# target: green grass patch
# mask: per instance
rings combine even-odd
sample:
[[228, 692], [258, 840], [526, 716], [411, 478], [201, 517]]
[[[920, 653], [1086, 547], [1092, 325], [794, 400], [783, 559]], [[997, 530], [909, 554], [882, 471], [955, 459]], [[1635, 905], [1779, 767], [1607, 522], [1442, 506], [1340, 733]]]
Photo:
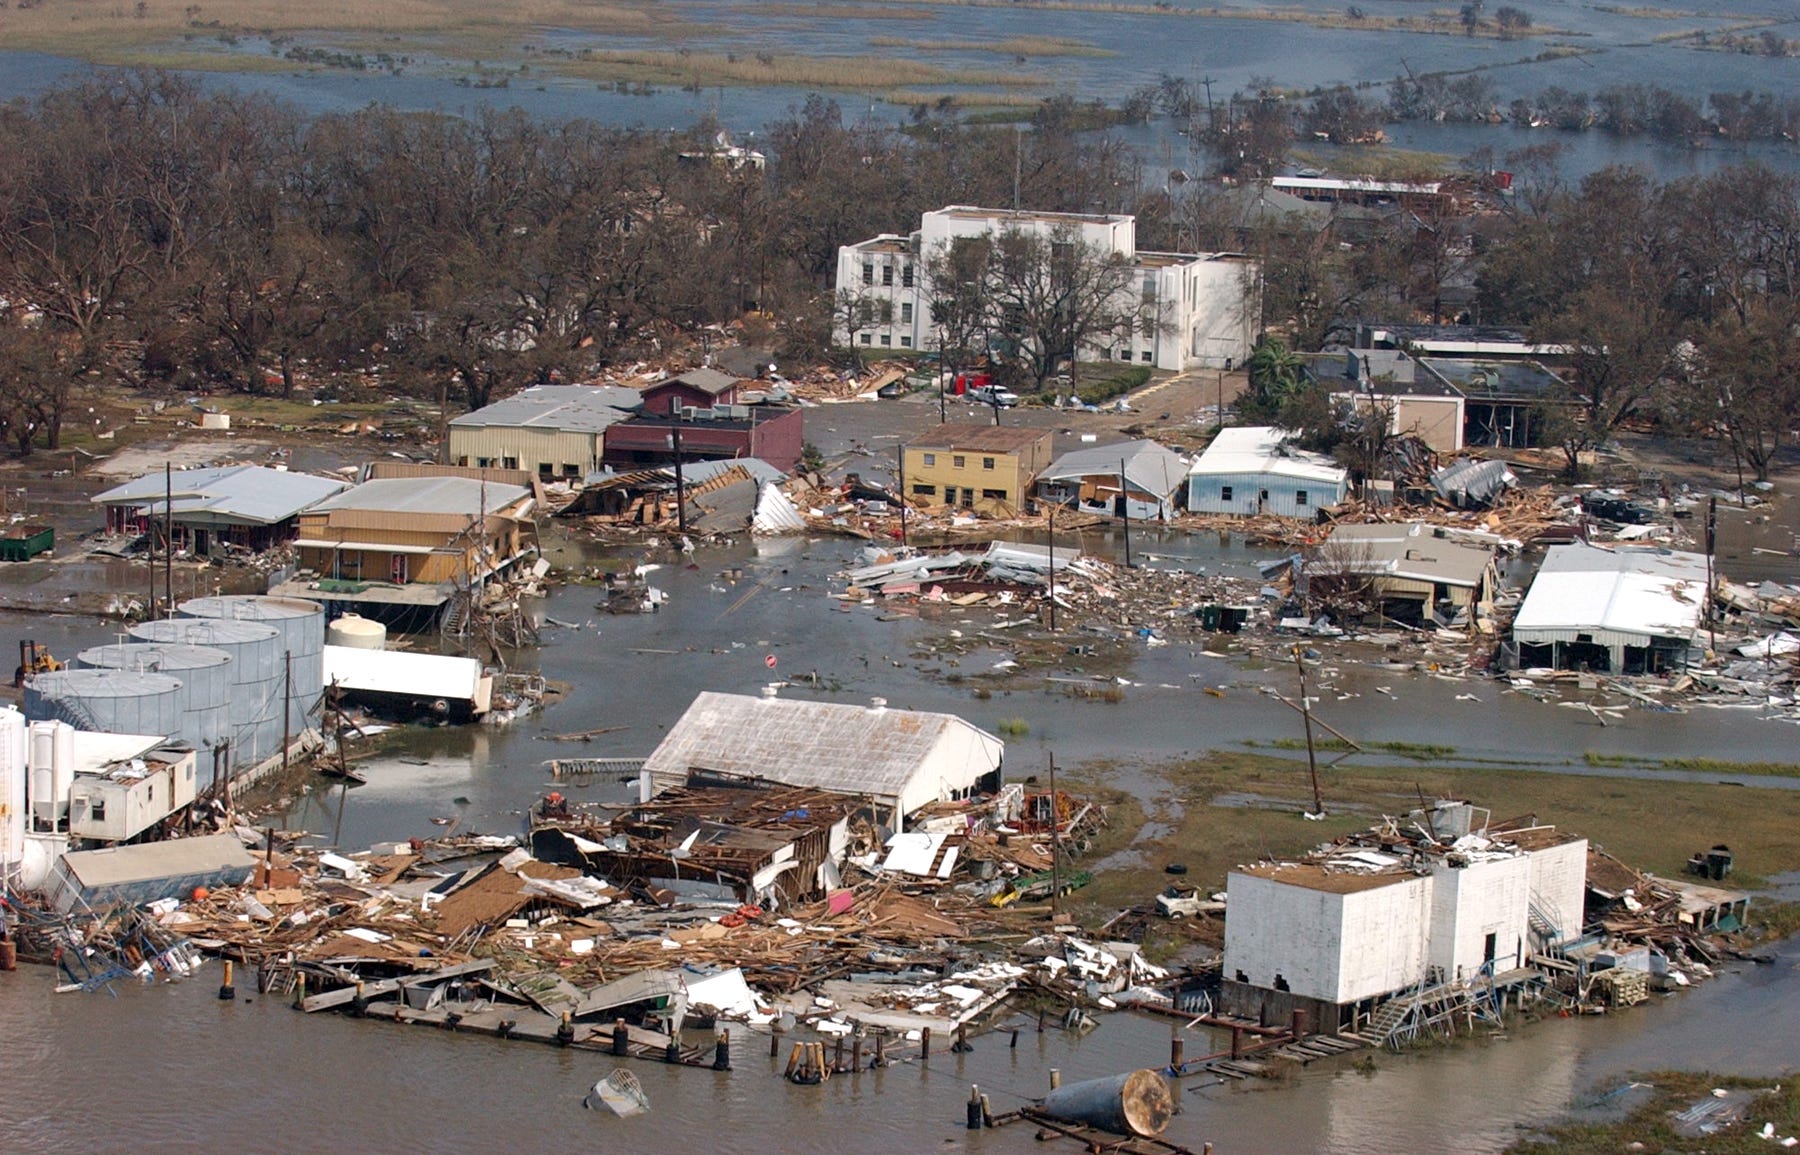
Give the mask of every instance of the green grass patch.
[[1102, 58], [1116, 56], [1116, 52], [1085, 42], [1068, 38], [1044, 36], [1019, 36], [996, 41], [956, 40], [928, 40], [889, 36], [878, 36], [868, 39], [869, 46], [877, 48], [902, 48], [928, 52], [976, 52], [1018, 57], [1079, 57]]
[[1022, 737], [1028, 734], [1030, 730], [1029, 722], [1022, 718], [1010, 718], [1002, 720], [996, 724], [996, 729], [999, 734], [1008, 737]]
[[[1314, 750], [1324, 752], [1380, 752], [1422, 761], [1435, 761], [1453, 757], [1457, 752], [1455, 747], [1434, 744], [1393, 741], [1364, 743], [1356, 747], [1339, 738], [1323, 738], [1314, 740]], [[1287, 750], [1304, 750], [1307, 744], [1303, 738], [1284, 737], [1270, 742], [1270, 747]]]
[[1719, 775], [1742, 776], [1800, 776], [1800, 764], [1773, 762], [1736, 762], [1700, 757], [1650, 758], [1628, 755], [1609, 754], [1587, 751], [1582, 754], [1582, 763], [1595, 768], [1637, 768], [1653, 771], [1681, 771]]
[[[1714, 1155], [1742, 1155], [1768, 1152], [1775, 1146], [1755, 1133], [1766, 1123], [1773, 1123], [1777, 1137], [1800, 1132], [1800, 1084], [1790, 1076], [1758, 1079], [1701, 1072], [1663, 1071], [1631, 1075], [1631, 1081], [1649, 1083], [1654, 1091], [1622, 1120], [1602, 1122], [1567, 1122], [1543, 1128], [1538, 1136], [1521, 1140], [1506, 1149], [1510, 1155], [1614, 1155], [1625, 1150], [1652, 1155], [1701, 1151]], [[1705, 1137], [1681, 1134], [1674, 1116], [1698, 1102], [1712, 1099], [1714, 1089], [1750, 1091], [1751, 1099], [1744, 1123]]]

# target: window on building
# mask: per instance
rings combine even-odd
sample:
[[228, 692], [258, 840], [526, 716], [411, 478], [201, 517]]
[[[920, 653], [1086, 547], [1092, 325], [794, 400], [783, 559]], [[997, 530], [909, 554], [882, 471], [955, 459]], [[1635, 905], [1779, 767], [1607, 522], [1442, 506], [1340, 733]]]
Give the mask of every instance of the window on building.
[[903, 287], [913, 287], [914, 283], [914, 267], [909, 263], [902, 264], [902, 283]]
[[864, 261], [862, 268], [862, 281], [863, 285], [868, 286], [874, 284], [874, 266], [872, 261]]
[[1308, 493], [1304, 490], [1297, 490], [1295, 496], [1295, 502], [1297, 507], [1304, 507], [1308, 505]]
[[880, 337], [880, 344], [883, 346], [892, 346], [892, 335], [884, 333]]
[[928, 467], [935, 466], [936, 462], [936, 455], [933, 453], [925, 453], [923, 456], [923, 464]]
[[1152, 351], [1146, 350], [1141, 353], [1141, 361], [1145, 363], [1151, 363], [1153, 359]]
[[930, 497], [935, 497], [936, 493], [936, 486], [928, 484], [914, 484], [912, 487], [912, 492], [915, 496]]
[[477, 467], [482, 468], [489, 468], [493, 463], [493, 459], [488, 457], [477, 457]]
[[538, 472], [541, 479], [548, 479], [554, 476], [554, 463], [544, 462], [538, 463]]
[[578, 478], [580, 475], [580, 469], [576, 464], [564, 463], [562, 466], [562, 475], [566, 478]]
[[953, 455], [952, 464], [954, 468], [961, 469], [965, 467], [966, 461], [964, 455]]
[[882, 265], [882, 282], [883, 286], [892, 286], [894, 281], [894, 266], [890, 263]]
[[911, 323], [913, 319], [913, 304], [910, 302], [903, 302], [901, 306], [901, 319], [902, 323]]
[[972, 507], [974, 500], [974, 490], [970, 488], [963, 488], [961, 492], [961, 505], [966, 508]]
[[1220, 491], [1220, 501], [1231, 501], [1233, 497], [1233, 487], [1229, 485], [1222, 485]]
[[982, 466], [984, 470], [991, 470], [995, 469], [995, 458], [991, 457], [984, 457], [982, 461]]
[[519, 461], [518, 457], [508, 456], [503, 458], [503, 468], [510, 470], [515, 470], [519, 468]]
[[912, 338], [909, 336], [901, 336], [900, 341], [901, 347], [908, 348], [912, 348]]
[[98, 798], [91, 799], [91, 818], [98, 823], [106, 820], [106, 804], [104, 799]]
[[1132, 358], [1132, 353], [1129, 346], [1119, 348], [1118, 359], [1122, 361], [1130, 361]]
[[860, 343], [866, 346], [872, 344], [872, 335], [868, 333], [862, 333], [860, 336]]
[[1003, 501], [1007, 499], [1007, 494], [1005, 490], [999, 489], [982, 489], [982, 498]]
[[469, 463], [468, 456], [466, 455], [459, 455], [457, 459], [456, 464], [461, 467], [467, 467]]

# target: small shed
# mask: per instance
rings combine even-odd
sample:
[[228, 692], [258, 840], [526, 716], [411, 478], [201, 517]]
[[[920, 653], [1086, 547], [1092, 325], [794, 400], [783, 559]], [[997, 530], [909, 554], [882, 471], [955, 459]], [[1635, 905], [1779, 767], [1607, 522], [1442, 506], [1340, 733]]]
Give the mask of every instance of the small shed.
[[1040, 499], [1075, 506], [1084, 511], [1141, 520], [1166, 520], [1173, 516], [1190, 463], [1173, 451], [1152, 440], [1139, 440], [1106, 446], [1084, 447], [1062, 455], [1038, 476], [1036, 490]]
[[1347, 472], [1325, 456], [1291, 447], [1292, 433], [1272, 427], [1254, 426], [1223, 429], [1188, 472], [1188, 507], [1191, 512], [1251, 516], [1269, 514], [1310, 519], [1319, 507], [1340, 504], [1348, 493]]
[[1364, 586], [1378, 613], [1417, 626], [1437, 612], [1447, 620], [1489, 606], [1498, 580], [1493, 546], [1452, 530], [1418, 523], [1339, 524], [1306, 563], [1306, 574], [1316, 596], [1321, 584], [1352, 582]]
[[928, 803], [964, 798], [999, 785], [1004, 742], [953, 714], [891, 709], [879, 698], [866, 705], [780, 699], [770, 690], [761, 698], [712, 692], [700, 693], [645, 763], [640, 783], [641, 801], [674, 787], [726, 781], [758, 780], [868, 797], [896, 812], [895, 825]]
[[95, 909], [119, 903], [136, 905], [170, 897], [185, 899], [198, 887], [233, 886], [246, 882], [256, 862], [235, 834], [212, 835], [68, 853], [56, 863], [48, 888], [52, 905], [61, 912], [73, 909], [79, 903]]

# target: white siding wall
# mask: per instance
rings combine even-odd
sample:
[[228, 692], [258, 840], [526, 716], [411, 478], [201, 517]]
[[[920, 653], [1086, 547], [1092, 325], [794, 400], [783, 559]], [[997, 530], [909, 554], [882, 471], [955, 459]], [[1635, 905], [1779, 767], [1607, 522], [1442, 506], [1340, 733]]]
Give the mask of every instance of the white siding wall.
[[1329, 1001], [1337, 999], [1344, 913], [1342, 896], [1234, 872], [1227, 879], [1228, 896], [1223, 973], [1228, 980], [1241, 971], [1251, 984], [1272, 989], [1279, 974], [1296, 995]]
[[1418, 982], [1423, 977], [1427, 955], [1428, 914], [1432, 905], [1433, 880], [1427, 875], [1344, 896], [1342, 941], [1337, 988], [1330, 1001], [1345, 1003], [1390, 993]]
[[981, 777], [1001, 765], [1004, 744], [969, 727], [952, 726], [947, 728], [906, 786], [900, 799], [902, 811], [908, 814], [933, 801], [948, 799], [967, 792]]
[[[1188, 508], [1190, 512], [1229, 514], [1247, 516], [1267, 513], [1290, 517], [1311, 518], [1320, 506], [1335, 504], [1343, 500], [1345, 487], [1340, 483], [1321, 481], [1302, 481], [1263, 474], [1196, 474], [1189, 477]], [[1269, 500], [1261, 501], [1261, 495], [1266, 489]], [[1224, 497], [1225, 488], [1231, 489], [1230, 499]], [[1302, 492], [1307, 498], [1303, 505], [1298, 498]]]
[[1430, 939], [1430, 960], [1450, 980], [1472, 977], [1484, 963], [1486, 935], [1495, 934], [1496, 970], [1505, 970], [1521, 964], [1529, 948], [1527, 912], [1530, 871], [1530, 860], [1524, 855], [1456, 868], [1440, 864], [1435, 867]]
[[1565, 940], [1578, 937], [1583, 923], [1586, 885], [1587, 839], [1579, 839], [1529, 853], [1531, 898], [1552, 920]]

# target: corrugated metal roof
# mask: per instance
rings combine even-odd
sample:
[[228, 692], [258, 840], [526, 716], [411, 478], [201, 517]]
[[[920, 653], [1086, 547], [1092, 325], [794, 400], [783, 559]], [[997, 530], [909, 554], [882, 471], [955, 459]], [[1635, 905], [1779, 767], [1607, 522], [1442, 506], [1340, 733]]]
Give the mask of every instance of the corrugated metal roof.
[[481, 663], [476, 659], [442, 655], [366, 649], [326, 645], [323, 649], [323, 682], [328, 686], [335, 684], [346, 690], [470, 701], [475, 700], [482, 671]]
[[1283, 446], [1291, 435], [1285, 431], [1271, 427], [1234, 427], [1223, 429], [1189, 470], [1190, 476], [1232, 475], [1264, 475], [1343, 485], [1348, 473], [1322, 455]]
[[86, 889], [116, 886], [165, 878], [182, 878], [192, 875], [241, 870], [247, 872], [254, 868], [256, 862], [238, 837], [229, 833], [68, 853], [63, 860], [69, 873]]
[[959, 728], [975, 737], [989, 760], [971, 779], [1000, 765], [1002, 741], [954, 715], [843, 704], [703, 692], [698, 696], [645, 763], [645, 770], [653, 777], [684, 779], [692, 767], [841, 792], [888, 798], [901, 795], [943, 736]]
[[956, 450], [971, 452], [1015, 453], [1041, 441], [1048, 442], [1052, 434], [1050, 430], [1013, 426], [950, 423], [931, 427], [906, 442], [907, 448]]
[[1613, 644], [1656, 637], [1691, 637], [1697, 632], [1707, 594], [1707, 571], [1705, 555], [1655, 549], [1610, 549], [1584, 543], [1551, 547], [1514, 620], [1514, 637], [1525, 642], [1572, 641], [1582, 632]]
[[548, 428], [566, 432], [599, 433], [615, 422], [629, 416], [643, 401], [638, 389], [608, 385], [539, 385], [529, 387], [516, 395], [453, 419], [449, 424], [458, 428], [511, 427]]
[[427, 478], [392, 478], [367, 481], [318, 504], [314, 511], [360, 510], [399, 513], [449, 514], [475, 517], [484, 512], [493, 514], [529, 496], [528, 488], [459, 477], [431, 477]]
[[347, 481], [250, 465], [239, 465], [173, 472], [169, 475], [149, 474], [100, 493], [89, 500], [94, 504], [142, 506], [158, 516], [164, 511], [166, 494], [173, 493], [173, 515], [176, 519], [204, 513], [218, 519], [263, 525], [281, 522], [320, 501], [347, 489]]
[[1086, 447], [1069, 452], [1056, 459], [1038, 478], [1039, 482], [1080, 478], [1092, 475], [1117, 475], [1122, 461], [1127, 480], [1131, 486], [1160, 498], [1167, 498], [1180, 486], [1188, 471], [1189, 463], [1177, 454], [1152, 440], [1138, 440], [1105, 446]]

